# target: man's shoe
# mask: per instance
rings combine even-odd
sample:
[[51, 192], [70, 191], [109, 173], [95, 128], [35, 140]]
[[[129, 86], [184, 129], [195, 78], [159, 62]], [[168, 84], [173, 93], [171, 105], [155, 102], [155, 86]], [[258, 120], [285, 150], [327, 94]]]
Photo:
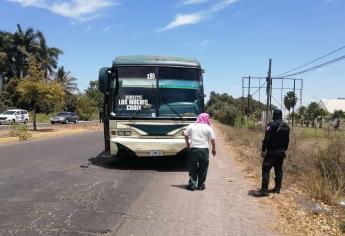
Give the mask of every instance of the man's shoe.
[[269, 194], [270, 193], [280, 194], [280, 189], [272, 188], [274, 189], [269, 190]]
[[253, 196], [256, 197], [265, 197], [269, 196], [269, 192], [266, 190], [260, 190], [258, 191], [253, 193]]
[[200, 190], [204, 190], [206, 188], [205, 185], [201, 185], [200, 187], [199, 185], [197, 189]]
[[190, 191], [193, 191], [197, 189], [195, 186], [189, 184], [189, 185], [186, 186], [186, 189]]

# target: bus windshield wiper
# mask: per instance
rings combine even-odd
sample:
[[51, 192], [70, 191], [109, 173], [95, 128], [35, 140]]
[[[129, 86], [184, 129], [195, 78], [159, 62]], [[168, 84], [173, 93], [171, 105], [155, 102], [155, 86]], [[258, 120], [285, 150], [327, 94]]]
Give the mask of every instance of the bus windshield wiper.
[[181, 120], [182, 118], [181, 114], [177, 112], [174, 108], [161, 97], [161, 101], [171, 109]]
[[131, 120], [133, 120], [136, 116], [136, 115], [140, 113], [140, 111], [141, 111], [143, 110], [138, 110], [131, 116]]

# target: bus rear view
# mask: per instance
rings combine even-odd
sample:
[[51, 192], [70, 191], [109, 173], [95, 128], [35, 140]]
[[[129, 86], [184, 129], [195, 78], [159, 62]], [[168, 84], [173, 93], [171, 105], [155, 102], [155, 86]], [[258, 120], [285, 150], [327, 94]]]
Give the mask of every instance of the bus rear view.
[[116, 57], [111, 68], [101, 68], [99, 77], [100, 89], [104, 94], [104, 119], [105, 149], [113, 156], [123, 157], [130, 156], [171, 156], [182, 154], [186, 147], [182, 131], [191, 123], [195, 122], [196, 118], [204, 109], [203, 72], [198, 61], [184, 58], [155, 56], [126, 56], [124, 57]]

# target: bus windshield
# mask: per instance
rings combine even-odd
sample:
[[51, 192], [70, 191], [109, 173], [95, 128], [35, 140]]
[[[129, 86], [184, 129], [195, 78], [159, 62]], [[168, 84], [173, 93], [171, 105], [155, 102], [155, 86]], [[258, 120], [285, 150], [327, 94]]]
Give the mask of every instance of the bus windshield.
[[202, 80], [200, 69], [173, 67], [158, 67], [149, 66], [145, 67], [118, 67], [118, 92], [114, 102], [114, 112], [116, 116], [145, 117], [194, 117], [201, 113], [203, 104]]

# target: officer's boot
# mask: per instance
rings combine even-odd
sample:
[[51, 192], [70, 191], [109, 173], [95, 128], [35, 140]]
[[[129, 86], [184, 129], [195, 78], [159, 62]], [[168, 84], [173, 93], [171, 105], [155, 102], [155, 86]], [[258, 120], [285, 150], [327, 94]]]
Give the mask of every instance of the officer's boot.
[[260, 190], [254, 193], [254, 197], [267, 197], [269, 194], [268, 188], [268, 184], [264, 183], [262, 183], [262, 186]]

